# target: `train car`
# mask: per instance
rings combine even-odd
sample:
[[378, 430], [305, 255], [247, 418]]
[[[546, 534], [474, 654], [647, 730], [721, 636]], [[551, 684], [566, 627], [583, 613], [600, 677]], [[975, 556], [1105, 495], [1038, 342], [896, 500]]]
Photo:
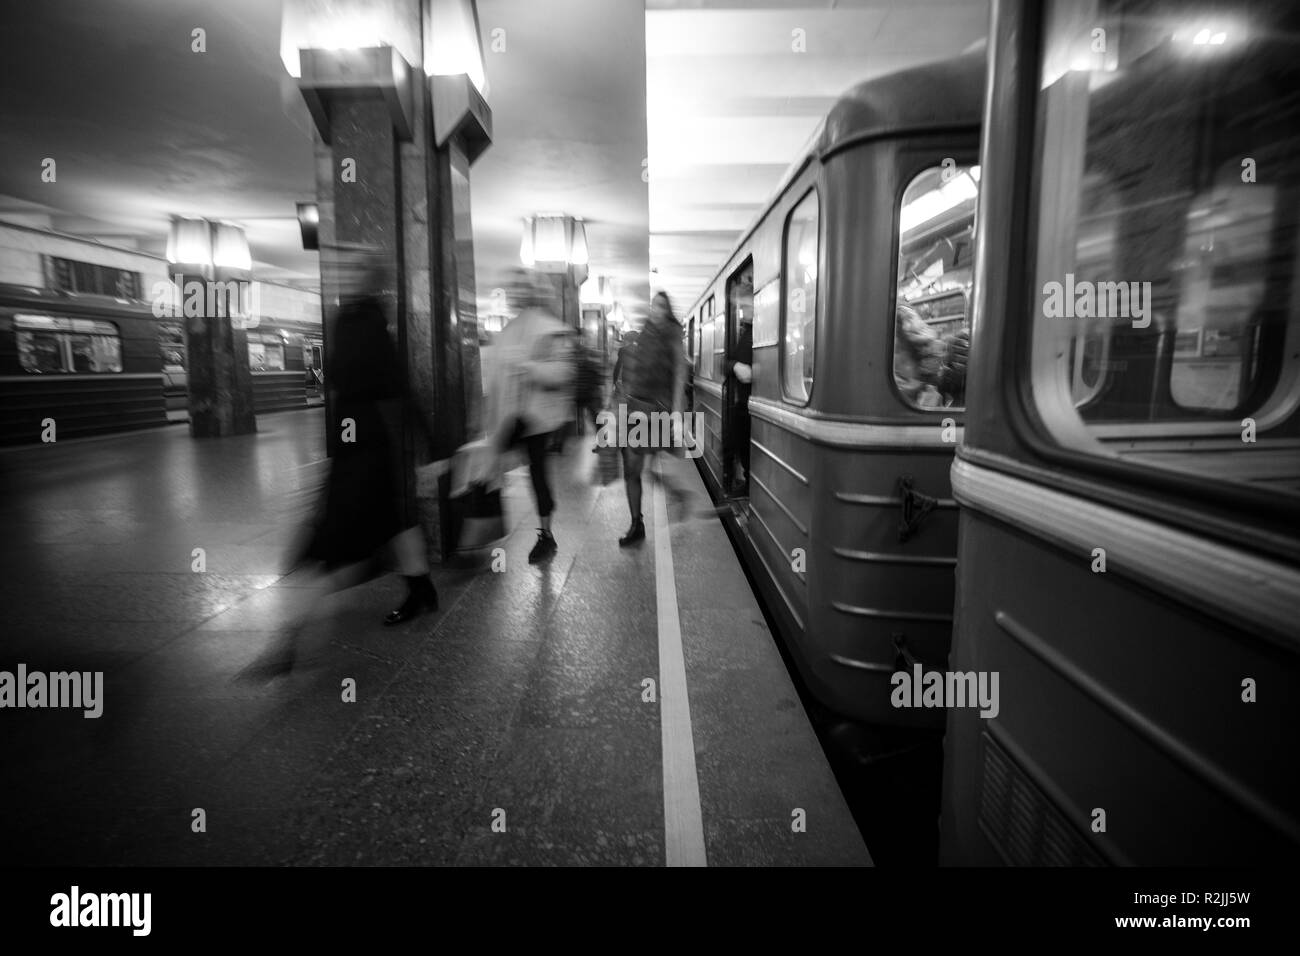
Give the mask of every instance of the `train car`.
[[[945, 666], [950, 639], [958, 524], [948, 473], [963, 431], [962, 382], [943, 379], [956, 336], [966, 329], [971, 279], [984, 57], [978, 53], [864, 82], [844, 95], [824, 119], [806, 154], [786, 175], [772, 200], [685, 318], [694, 408], [704, 416], [702, 470], [713, 494], [733, 498], [738, 543], [807, 686], [822, 706], [848, 720], [942, 732], [943, 712], [894, 703], [895, 673]], [[746, 327], [752, 346], [752, 382], [743, 384], [729, 372]]]
[[56, 292], [23, 286], [0, 285], [0, 444], [41, 442], [48, 421], [53, 420], [56, 438], [76, 437], [166, 424], [167, 419], [157, 322], [148, 302], [101, 295]]
[[[188, 420], [187, 353], [183, 318], [157, 318], [151, 303], [136, 299], [0, 284], [0, 445], [42, 441], [43, 421], [54, 419], [58, 437], [79, 437]], [[255, 411], [259, 414], [323, 404], [323, 344], [320, 324], [305, 320], [266, 318], [255, 321], [246, 332]]]
[[1291, 765], [1300, 713], [1300, 233], [1300, 10], [1290, 3], [995, 0], [985, 124], [966, 432], [951, 473], [960, 519], [952, 672], [997, 679], [999, 701], [992, 716], [968, 706], [948, 711], [940, 847], [945, 864], [1292, 864], [1300, 854], [1300, 777]]

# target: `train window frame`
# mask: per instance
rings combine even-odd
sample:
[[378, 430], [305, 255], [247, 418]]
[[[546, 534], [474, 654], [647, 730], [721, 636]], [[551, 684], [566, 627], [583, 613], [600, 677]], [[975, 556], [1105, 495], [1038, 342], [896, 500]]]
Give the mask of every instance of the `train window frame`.
[[[891, 329], [889, 373], [886, 384], [898, 402], [909, 411], [928, 415], [962, 413], [966, 410], [965, 400], [960, 404], [922, 405], [911, 400], [900, 388], [897, 374], [898, 344], [897, 309], [900, 301], [898, 271], [903, 249], [902, 214], [907, 193], [922, 176], [948, 167], [949, 162], [964, 175], [977, 171], [971, 178], [976, 186], [975, 203], [972, 222], [971, 282], [966, 289], [942, 290], [912, 301], [929, 301], [961, 294], [964, 305], [962, 314], [968, 337], [971, 329], [974, 277], [977, 269], [975, 228], [978, 223], [979, 198], [982, 193], [982, 172], [980, 158], [967, 150], [949, 151], [944, 155], [935, 154], [910, 164], [899, 178], [899, 185], [893, 204], [891, 260], [894, 264], [895, 279], [890, 291], [889, 308]], [[963, 399], [965, 399], [965, 382], [963, 382]]]
[[715, 348], [716, 338], [716, 329], [715, 294], [710, 292], [705, 301], [705, 308], [707, 315], [707, 320], [701, 325], [707, 325], [709, 332], [709, 345], [707, 349], [702, 348], [702, 360], [707, 362], [706, 378], [713, 381], [718, 378], [717, 371], [718, 367]]
[[[1234, 420], [1244, 405], [1232, 410], [1232, 418], [1221, 408], [1202, 415], [1171, 400], [1167, 403], [1185, 413], [1180, 417], [1089, 425], [1077, 414], [1094, 396], [1072, 405], [1067, 415], [1059, 400], [1045, 401], [1040, 379], [1044, 372], [1038, 358], [1043, 347], [1038, 329], [1044, 293], [1041, 287], [1046, 218], [1057, 212], [1043, 198], [1060, 179], [1061, 150], [1045, 146], [1049, 134], [1045, 118], [1047, 90], [1063, 73], [1046, 80], [1051, 11], [1070, 8], [1067, 0], [1054, 0], [1040, 13], [1022, 39], [1028, 93], [1020, 139], [1028, 141], [1017, 163], [1024, 163], [1020, 176], [1027, 182], [1024, 222], [1016, 237], [1023, 274], [1009, 288], [1008, 312], [1028, 317], [1026, 322], [1010, 323], [1007, 334], [1017, 374], [1006, 377], [1000, 389], [1012, 402], [1011, 428], [1040, 458], [1135, 487], [1172, 490], [1192, 498], [1215, 502], [1236, 511], [1251, 509], [1277, 513], [1278, 507], [1300, 515], [1300, 496], [1260, 481], [1174, 465], [1139, 453], [1119, 454], [1119, 448], [1132, 452], [1140, 442], [1148, 443], [1152, 453], [1164, 445], [1189, 452], [1221, 446], [1242, 434], [1247, 420]], [[1300, 406], [1300, 363], [1283, 361], [1270, 395], [1248, 417], [1257, 432], [1288, 422]], [[1284, 327], [1281, 352], [1292, 353], [1300, 341], [1300, 310], [1293, 310]], [[1300, 288], [1300, 253], [1297, 249], [1291, 281]], [[1120, 0], [1116, 0], [1104, 17], [1109, 23]], [[1087, 150], [1087, 132], [1075, 146]], [[1294, 437], [1279, 439], [1294, 444]]]
[[[121, 330], [117, 323], [102, 319], [95, 319], [76, 316], [56, 316], [28, 313], [16, 313], [13, 317], [13, 327], [19, 363], [24, 373], [38, 375], [111, 375], [124, 373], [124, 365]], [[102, 369], [77, 369], [72, 340], [77, 336], [107, 339], [114, 341], [114, 368]], [[25, 360], [21, 343], [23, 334], [31, 335], [44, 334], [55, 338], [61, 367], [57, 369], [32, 368]]]
[[[286, 344], [282, 336], [275, 332], [259, 332], [249, 331], [246, 333], [249, 347], [249, 366], [251, 372], [262, 374], [290, 371], [287, 366]], [[280, 368], [265, 367], [259, 370], [253, 366], [253, 354], [252, 347], [255, 343], [263, 349], [263, 356], [265, 356], [267, 347], [274, 347], [279, 349], [280, 361]]]
[[[821, 291], [824, 276], [825, 222], [821, 215], [822, 201], [818, 185], [814, 183], [793, 201], [785, 215], [781, 230], [780, 309], [778, 355], [778, 366], [781, 394], [784, 401], [798, 407], [808, 407], [812, 402], [816, 385], [816, 348], [822, 332], [823, 297]], [[812, 283], [814, 297], [812, 323], [814, 337], [812, 353], [811, 376], [800, 375], [800, 380], [805, 381], [803, 398], [790, 394], [788, 356], [788, 308], [791, 295], [788, 269], [790, 228], [796, 214], [810, 198], [816, 202], [816, 250], [815, 255], [817, 271]]]

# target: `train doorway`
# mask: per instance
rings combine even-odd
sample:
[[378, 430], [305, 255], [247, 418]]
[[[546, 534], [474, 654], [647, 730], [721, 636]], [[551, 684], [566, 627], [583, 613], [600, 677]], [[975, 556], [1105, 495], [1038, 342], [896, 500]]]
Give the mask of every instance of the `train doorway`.
[[724, 395], [722, 415], [723, 481], [724, 493], [729, 497], [748, 497], [749, 438], [750, 434], [748, 404], [752, 384], [737, 377], [735, 363], [751, 366], [752, 339], [749, 332], [754, 312], [753, 260], [750, 256], [729, 278], [726, 285], [726, 323], [724, 359], [722, 368]]

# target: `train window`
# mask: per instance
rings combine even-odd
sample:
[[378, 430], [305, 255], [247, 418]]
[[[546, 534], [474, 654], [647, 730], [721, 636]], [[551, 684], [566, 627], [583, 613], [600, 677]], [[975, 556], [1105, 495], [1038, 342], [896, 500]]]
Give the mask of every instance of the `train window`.
[[1049, 6], [1045, 23], [1036, 153], [1039, 175], [1030, 380], [1041, 418], [1058, 442], [1090, 453], [1294, 494], [1300, 491], [1296, 410], [1300, 405], [1300, 207], [1289, 171], [1300, 148], [1300, 53], [1295, 12], [1287, 2], [1230, 3], [1199, 13], [1171, 0], [1106, 0], [1082, 5], [1058, 0]]
[[159, 342], [162, 364], [165, 371], [183, 371], [186, 366], [186, 348], [183, 328], [180, 324], [162, 323], [159, 327]]
[[814, 378], [819, 252], [819, 202], [817, 194], [813, 189], [792, 210], [786, 222], [783, 276], [785, 291], [783, 298], [782, 357], [785, 398], [805, 405], [810, 397]]
[[121, 341], [117, 327], [110, 322], [86, 319], [27, 315], [16, 315], [13, 321], [21, 368], [30, 373], [114, 373], [122, 371]]
[[250, 369], [254, 371], [281, 371], [285, 369], [284, 343], [278, 334], [248, 332], [248, 341]]
[[973, 273], [973, 229], [980, 177], [979, 166], [959, 166], [947, 161], [942, 165], [926, 169], [912, 179], [903, 194], [899, 216], [899, 253], [894, 324], [893, 376], [898, 393], [915, 408], [947, 408], [964, 406], [965, 356], [969, 341], [969, 302]]

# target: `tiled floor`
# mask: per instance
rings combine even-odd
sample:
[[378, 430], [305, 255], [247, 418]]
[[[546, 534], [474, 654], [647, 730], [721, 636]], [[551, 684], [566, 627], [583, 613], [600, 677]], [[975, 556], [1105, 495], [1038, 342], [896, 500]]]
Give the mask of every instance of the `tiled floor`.
[[[642, 701], [642, 680], [659, 676], [653, 527], [643, 547], [620, 550], [616, 539], [628, 523], [622, 484], [600, 485], [584, 441], [553, 461], [559, 553], [543, 566], [527, 565], [534, 521], [526, 472], [507, 475], [506, 505], [512, 525], [503, 573], [468, 562], [435, 570], [441, 610], [397, 629], [382, 628], [379, 620], [403, 595], [391, 576], [340, 591], [305, 572], [285, 574], [284, 557], [325, 472], [319, 410], [262, 416], [256, 436], [194, 442], [181, 427], [0, 452], [0, 608], [0, 669], [104, 671], [104, 714], [94, 721], [72, 711], [0, 709], [0, 858], [10, 864], [663, 864], [665, 854], [661, 740], [657, 704]], [[694, 496], [670, 524], [708, 858], [714, 864], [862, 864], [870, 862], [752, 596], [690, 462], [668, 462]], [[271, 678], [258, 667], [285, 647], [296, 628], [294, 669]], [[807, 832], [792, 832], [794, 810], [808, 814]], [[195, 811], [202, 809], [207, 830], [194, 832]], [[347, 680], [355, 681], [355, 703], [343, 699]], [[206, 569], [195, 571], [195, 549], [202, 549]]]

